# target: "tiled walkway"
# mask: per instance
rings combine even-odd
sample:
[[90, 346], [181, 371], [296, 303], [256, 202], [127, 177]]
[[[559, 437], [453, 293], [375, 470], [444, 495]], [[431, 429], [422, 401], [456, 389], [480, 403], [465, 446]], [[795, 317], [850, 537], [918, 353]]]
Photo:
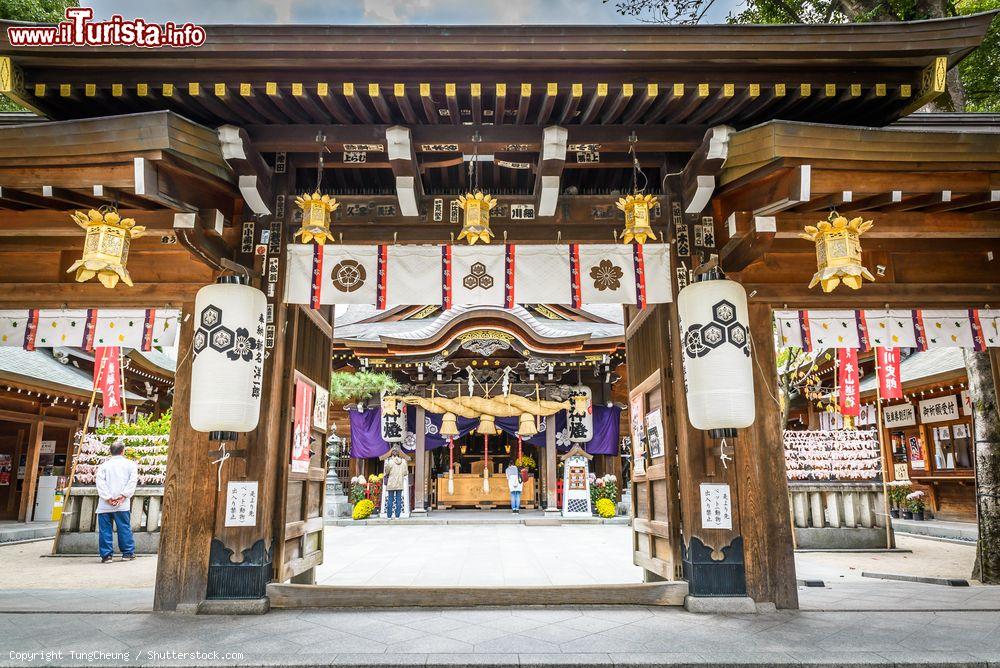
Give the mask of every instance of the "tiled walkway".
[[[213, 665], [268, 666], [375, 666], [398, 665], [433, 666], [658, 666], [729, 666], [733, 665], [834, 666], [1000, 665], [1000, 613], [947, 612], [865, 613], [783, 612], [754, 615], [695, 615], [676, 608], [543, 608], [349, 611], [276, 611], [262, 617], [199, 617], [171, 615], [0, 615], [0, 666], [47, 665], [70, 666], [203, 665], [192, 653], [203, 652]], [[40, 652], [64, 651], [63, 657], [46, 662]], [[69, 650], [105, 654], [71, 656]]]
[[467, 525], [413, 525], [353, 527], [327, 527], [325, 562], [317, 570], [317, 583], [334, 585], [445, 585], [512, 586], [626, 583], [642, 581], [642, 570], [632, 563], [630, 526], [599, 525], [526, 526], [518, 524]]

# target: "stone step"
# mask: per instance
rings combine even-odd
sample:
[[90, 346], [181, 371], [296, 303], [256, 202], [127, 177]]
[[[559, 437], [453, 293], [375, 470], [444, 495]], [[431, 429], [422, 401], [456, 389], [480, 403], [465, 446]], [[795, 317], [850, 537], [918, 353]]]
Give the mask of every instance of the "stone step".
[[272, 583], [266, 586], [271, 608], [317, 608], [448, 607], [554, 605], [586, 606], [591, 605], [625, 605], [682, 606], [689, 588], [686, 581], [597, 585], [535, 586], [496, 586], [474, 587], [452, 586], [419, 587], [409, 586], [351, 586], [303, 585]]

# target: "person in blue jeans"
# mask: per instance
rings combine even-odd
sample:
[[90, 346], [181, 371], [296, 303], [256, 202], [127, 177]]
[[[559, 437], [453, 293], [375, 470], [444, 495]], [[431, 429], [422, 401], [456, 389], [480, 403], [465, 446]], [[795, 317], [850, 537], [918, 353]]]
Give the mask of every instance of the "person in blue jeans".
[[387, 495], [386, 506], [387, 519], [391, 520], [400, 517], [403, 510], [403, 493], [408, 467], [407, 463], [400, 455], [398, 450], [394, 448], [390, 457], [386, 460], [383, 481]]
[[512, 462], [505, 470], [510, 494], [510, 502], [512, 513], [519, 514], [521, 496], [523, 488], [523, 483], [520, 471]]
[[132, 461], [124, 457], [124, 441], [118, 440], [110, 446], [110, 457], [98, 466], [95, 479], [99, 501], [97, 509], [99, 540], [99, 550], [102, 563], [111, 563], [114, 551], [113, 538], [113, 527], [117, 526], [118, 546], [124, 562], [134, 559], [135, 551], [135, 544], [130, 522], [130, 503], [138, 481], [137, 465]]

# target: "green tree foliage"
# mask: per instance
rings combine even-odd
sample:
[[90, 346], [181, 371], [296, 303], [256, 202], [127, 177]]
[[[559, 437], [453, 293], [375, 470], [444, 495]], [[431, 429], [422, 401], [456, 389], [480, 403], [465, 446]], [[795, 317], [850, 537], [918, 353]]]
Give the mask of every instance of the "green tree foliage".
[[[1000, 9], [1000, 0], [745, 0], [743, 8], [730, 14], [727, 19], [728, 23], [743, 24], [882, 22], [909, 21], [964, 15]], [[954, 111], [1000, 112], [1000, 28], [1000, 18], [995, 17], [981, 47], [964, 60], [958, 68], [949, 72], [946, 93], [934, 103], [939, 110]], [[699, 23], [717, 0], [602, 0], [607, 3], [614, 1], [618, 12], [644, 22], [686, 24]]]
[[56, 23], [65, 18], [65, 11], [67, 7], [75, 7], [79, 6], [78, 0], [0, 0], [0, 19], [7, 20], [46, 23]]

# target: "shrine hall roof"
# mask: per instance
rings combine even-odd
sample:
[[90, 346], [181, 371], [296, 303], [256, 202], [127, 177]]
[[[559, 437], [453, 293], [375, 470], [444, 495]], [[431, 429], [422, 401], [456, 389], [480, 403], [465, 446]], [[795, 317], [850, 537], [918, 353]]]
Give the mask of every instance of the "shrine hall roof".
[[595, 317], [592, 321], [568, 320], [554, 320], [536, 316], [523, 306], [517, 306], [512, 309], [501, 309], [493, 307], [458, 307], [436, 313], [433, 317], [416, 319], [368, 321], [379, 313], [374, 307], [352, 305], [336, 317], [334, 329], [335, 340], [378, 342], [387, 339], [417, 342], [433, 338], [459, 317], [470, 315], [481, 315], [487, 317], [498, 312], [503, 312], [515, 317], [528, 329], [542, 339], [563, 339], [567, 337], [585, 337], [598, 340], [624, 337], [621, 306], [592, 305], [584, 306], [581, 310]]
[[[62, 391], [78, 396], [89, 396], [93, 388], [93, 380], [91, 374], [72, 365], [62, 363], [46, 350], [28, 351], [18, 347], [8, 346], [0, 346], [0, 379], [8, 382], [46, 388], [56, 392]], [[147, 398], [128, 391], [125, 397], [130, 401], [146, 402]]]

